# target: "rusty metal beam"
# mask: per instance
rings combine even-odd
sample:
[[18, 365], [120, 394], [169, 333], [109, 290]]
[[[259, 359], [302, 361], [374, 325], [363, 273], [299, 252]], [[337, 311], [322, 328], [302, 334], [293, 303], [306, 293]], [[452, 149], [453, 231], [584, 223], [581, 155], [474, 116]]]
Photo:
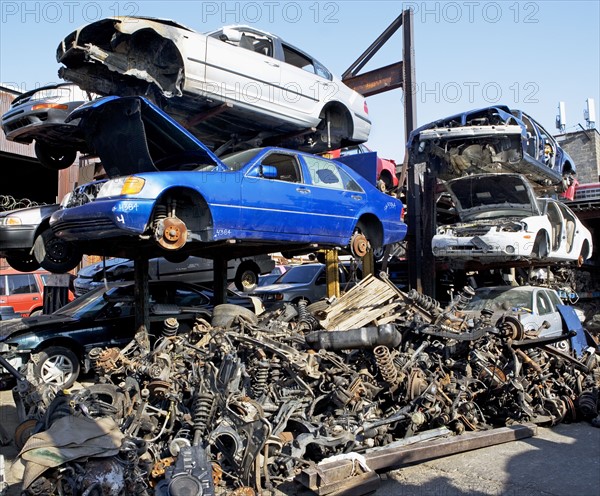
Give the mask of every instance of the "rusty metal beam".
[[398, 29], [399, 29], [403, 22], [404, 16], [402, 14], [396, 18], [386, 29], [353, 63], [342, 75], [342, 80], [355, 76], [377, 52]]
[[376, 69], [360, 75], [352, 76], [343, 80], [345, 84], [364, 96], [369, 97], [387, 91], [403, 87], [403, 62], [398, 62], [378, 69]]
[[339, 260], [337, 250], [329, 249], [325, 251], [326, 279], [326, 283], [327, 297], [329, 298], [334, 297], [339, 298], [340, 294], [339, 275]]
[[446, 438], [425, 441], [398, 447], [391, 446], [372, 449], [362, 456], [370, 472], [359, 473], [355, 480], [352, 474], [356, 474], [356, 462], [349, 458], [331, 462], [325, 461], [317, 466], [304, 469], [297, 478], [298, 482], [320, 495], [331, 494], [343, 484], [344, 490], [349, 491], [354, 480], [356, 491], [346, 493], [356, 495], [365, 494], [361, 488], [367, 474], [401, 467], [442, 457], [531, 437], [537, 435], [537, 426], [533, 424], [522, 424], [485, 431], [470, 432]]

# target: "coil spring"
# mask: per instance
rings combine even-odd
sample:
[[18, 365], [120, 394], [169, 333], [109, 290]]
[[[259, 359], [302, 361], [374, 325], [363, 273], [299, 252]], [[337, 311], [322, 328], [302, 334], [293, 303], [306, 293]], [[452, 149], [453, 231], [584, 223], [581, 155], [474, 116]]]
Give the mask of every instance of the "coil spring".
[[176, 335], [179, 327], [179, 323], [176, 318], [171, 317], [164, 320], [162, 333], [163, 337], [172, 337]]
[[577, 380], [572, 374], [568, 373], [564, 373], [563, 375], [563, 379], [566, 385], [573, 391], [574, 391], [577, 386]]
[[252, 388], [253, 394], [255, 399], [259, 398], [266, 392], [269, 373], [269, 364], [266, 360], [262, 360], [257, 363], [256, 371]]
[[469, 286], [465, 286], [462, 290], [458, 295], [456, 300], [453, 306], [455, 310], [463, 310], [466, 306], [471, 300], [475, 294], [474, 289]]
[[433, 313], [437, 313], [441, 311], [441, 306], [439, 302], [433, 298], [426, 295], [420, 293], [413, 289], [408, 292], [407, 296], [411, 300], [416, 304], [425, 310], [430, 311]]
[[163, 204], [162, 204], [155, 206], [155, 210], [154, 221], [155, 227], [158, 226], [159, 222], [167, 217], [167, 206]]
[[304, 331], [311, 331], [315, 329], [317, 323], [315, 319], [311, 313], [307, 309], [307, 300], [300, 300], [297, 305], [298, 309], [298, 326], [299, 330]]
[[385, 346], [381, 345], [376, 347], [375, 347], [373, 351], [375, 358], [377, 364], [384, 380], [390, 384], [395, 382], [398, 376], [396, 366], [395, 368], [389, 349]]
[[271, 365], [269, 370], [270, 380], [271, 384], [278, 384], [281, 378], [281, 372], [280, 363], [279, 359], [275, 358], [274, 357], [271, 361]]
[[213, 396], [208, 393], [200, 393], [195, 400], [193, 407], [193, 423], [194, 429], [203, 433], [208, 425], [212, 412], [214, 400]]

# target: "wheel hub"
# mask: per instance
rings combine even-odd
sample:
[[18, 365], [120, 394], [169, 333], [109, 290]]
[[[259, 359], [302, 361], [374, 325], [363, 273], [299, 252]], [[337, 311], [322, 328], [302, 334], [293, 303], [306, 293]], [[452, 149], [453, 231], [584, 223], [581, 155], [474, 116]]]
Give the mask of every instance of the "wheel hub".
[[168, 250], [176, 250], [182, 247], [186, 243], [188, 231], [184, 222], [180, 219], [176, 217], [167, 217], [162, 222], [162, 235], [158, 239], [158, 244], [162, 247]]
[[355, 233], [351, 241], [351, 251], [354, 256], [362, 258], [368, 253], [369, 243], [367, 239], [363, 234], [359, 233]]

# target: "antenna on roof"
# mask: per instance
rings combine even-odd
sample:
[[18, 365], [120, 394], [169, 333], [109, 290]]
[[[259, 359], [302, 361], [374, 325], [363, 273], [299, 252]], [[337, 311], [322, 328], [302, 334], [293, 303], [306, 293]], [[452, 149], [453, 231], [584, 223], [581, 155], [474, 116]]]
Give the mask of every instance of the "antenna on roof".
[[587, 129], [595, 129], [595, 102], [593, 98], [588, 98], [586, 101], [587, 107], [584, 111], [584, 117], [586, 121], [587, 125]]
[[561, 133], [565, 133], [566, 123], [566, 111], [565, 102], [560, 101], [558, 107], [559, 112], [556, 118], [556, 127]]

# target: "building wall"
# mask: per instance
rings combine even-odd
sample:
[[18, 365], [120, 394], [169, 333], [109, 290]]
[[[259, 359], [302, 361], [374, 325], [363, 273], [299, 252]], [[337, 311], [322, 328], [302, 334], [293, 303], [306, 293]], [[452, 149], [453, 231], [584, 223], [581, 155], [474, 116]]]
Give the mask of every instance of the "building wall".
[[565, 134], [555, 137], [559, 143], [567, 152], [572, 158], [577, 169], [577, 179], [580, 184], [588, 183], [592, 183], [600, 181], [600, 132], [596, 129], [588, 129]]

